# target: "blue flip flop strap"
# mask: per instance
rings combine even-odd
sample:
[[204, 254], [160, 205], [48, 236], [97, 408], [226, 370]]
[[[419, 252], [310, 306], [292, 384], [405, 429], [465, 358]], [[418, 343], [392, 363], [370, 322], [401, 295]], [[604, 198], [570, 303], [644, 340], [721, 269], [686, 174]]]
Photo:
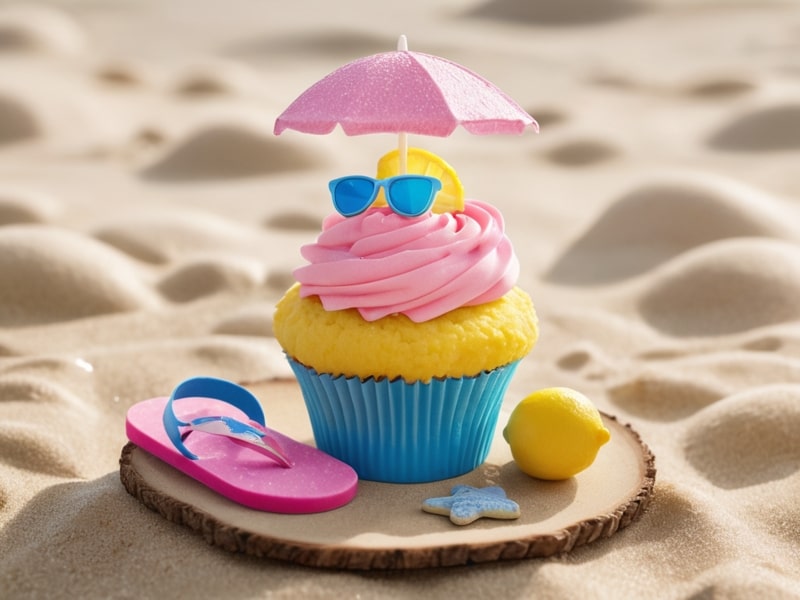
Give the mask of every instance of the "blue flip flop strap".
[[195, 461], [199, 458], [182, 443], [180, 427], [189, 425], [189, 423], [179, 420], [174, 411], [173, 402], [179, 399], [196, 397], [209, 398], [222, 401], [235, 407], [242, 411], [253, 421], [266, 427], [266, 420], [261, 406], [256, 397], [244, 388], [230, 381], [222, 379], [209, 377], [193, 377], [183, 381], [175, 387], [166, 404], [163, 415], [163, 424], [166, 432], [175, 447], [185, 456]]

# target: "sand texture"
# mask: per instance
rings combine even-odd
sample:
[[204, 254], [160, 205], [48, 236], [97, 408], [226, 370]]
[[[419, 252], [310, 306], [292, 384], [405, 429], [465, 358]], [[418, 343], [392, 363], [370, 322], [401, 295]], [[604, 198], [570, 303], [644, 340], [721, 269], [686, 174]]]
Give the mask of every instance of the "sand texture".
[[[366, 0], [275, 2], [89, 2], [0, 2], [0, 597], [5, 598], [627, 598], [800, 598], [800, 4], [786, 1], [669, 0], [410, 0], [395, 7]], [[212, 375], [250, 383], [292, 377], [272, 332], [273, 307], [302, 261], [298, 248], [314, 239], [331, 207], [326, 182], [347, 173], [372, 173], [378, 158], [396, 145], [396, 135], [272, 135], [273, 121], [299, 93], [337, 67], [365, 55], [392, 49], [403, 32], [412, 49], [446, 57], [479, 72], [519, 102], [542, 125], [539, 135], [477, 137], [460, 130], [447, 139], [411, 136], [410, 143], [438, 153], [457, 169], [468, 196], [499, 206], [523, 268], [518, 284], [532, 295], [540, 320], [541, 340], [520, 366], [505, 401], [504, 414], [534, 389], [558, 385], [579, 388], [604, 412], [635, 428], [655, 456], [658, 472], [652, 500], [639, 520], [612, 536], [552, 557], [410, 571], [340, 572], [226, 552], [145, 507], [123, 489], [119, 468], [126, 408], [140, 400], [165, 395], [188, 375]], [[395, 533], [403, 528], [397, 513], [377, 521]], [[417, 515], [433, 519], [432, 532], [448, 523], [437, 515]]]

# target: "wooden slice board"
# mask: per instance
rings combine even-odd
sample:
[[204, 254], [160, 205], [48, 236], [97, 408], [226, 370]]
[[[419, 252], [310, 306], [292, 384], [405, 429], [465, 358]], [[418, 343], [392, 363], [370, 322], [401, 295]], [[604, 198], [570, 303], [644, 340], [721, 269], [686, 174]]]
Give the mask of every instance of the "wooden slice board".
[[[120, 463], [121, 480], [128, 492], [167, 519], [197, 531], [210, 543], [228, 550], [318, 567], [345, 569], [409, 569], [451, 566], [501, 560], [541, 557], [564, 553], [602, 537], [609, 537], [639, 518], [652, 496], [656, 470], [654, 456], [633, 429], [604, 414], [603, 418], [612, 440], [602, 447], [593, 466], [570, 480], [546, 483], [519, 472], [499, 431], [508, 419], [508, 414], [500, 414], [498, 431], [488, 459], [482, 466], [463, 476], [439, 482], [401, 485], [360, 481], [358, 494], [350, 504], [330, 512], [307, 515], [288, 515], [257, 512], [229, 501], [130, 443], [123, 448]], [[456, 526], [446, 517], [423, 512], [420, 505], [427, 498], [449, 495], [451, 487], [459, 483], [479, 487], [499, 485], [520, 505], [521, 517], [515, 520], [480, 519], [467, 526]], [[313, 444], [313, 437], [298, 384], [293, 380], [246, 385], [263, 403], [269, 426], [299, 441]]]

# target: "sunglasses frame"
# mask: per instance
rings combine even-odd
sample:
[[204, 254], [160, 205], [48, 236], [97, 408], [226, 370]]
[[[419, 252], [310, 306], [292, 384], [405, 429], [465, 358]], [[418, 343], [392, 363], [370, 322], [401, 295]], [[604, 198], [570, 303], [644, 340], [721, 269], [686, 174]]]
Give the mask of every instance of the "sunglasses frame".
[[[438, 192], [442, 189], [442, 183], [438, 178], [419, 174], [402, 174], [384, 179], [377, 179], [363, 175], [353, 175], [341, 177], [330, 181], [328, 185], [330, 190], [334, 206], [339, 213], [346, 217], [351, 217], [365, 212], [375, 201], [381, 188], [384, 188], [387, 203], [394, 212], [404, 217], [416, 217], [422, 215], [430, 209]], [[421, 179], [431, 183], [430, 197], [422, 209], [414, 213], [409, 213], [398, 209], [392, 200], [391, 186], [399, 180], [408, 180], [410, 179]], [[336, 190], [339, 184], [349, 180], [362, 180], [371, 183], [373, 188], [370, 198], [360, 210], [346, 212], [340, 209], [336, 199]]]

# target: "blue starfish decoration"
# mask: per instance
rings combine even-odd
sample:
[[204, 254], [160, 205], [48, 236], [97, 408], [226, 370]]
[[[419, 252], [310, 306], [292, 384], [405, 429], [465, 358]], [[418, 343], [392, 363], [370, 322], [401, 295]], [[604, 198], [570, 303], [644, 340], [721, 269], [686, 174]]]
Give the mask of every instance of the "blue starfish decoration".
[[520, 515], [520, 510], [517, 503], [507, 498], [505, 491], [501, 488], [496, 486], [480, 488], [464, 485], [456, 485], [451, 489], [450, 496], [426, 499], [422, 505], [422, 510], [430, 513], [448, 516], [453, 523], [459, 525], [466, 525], [482, 517], [486, 517], [498, 519], [517, 519]]

